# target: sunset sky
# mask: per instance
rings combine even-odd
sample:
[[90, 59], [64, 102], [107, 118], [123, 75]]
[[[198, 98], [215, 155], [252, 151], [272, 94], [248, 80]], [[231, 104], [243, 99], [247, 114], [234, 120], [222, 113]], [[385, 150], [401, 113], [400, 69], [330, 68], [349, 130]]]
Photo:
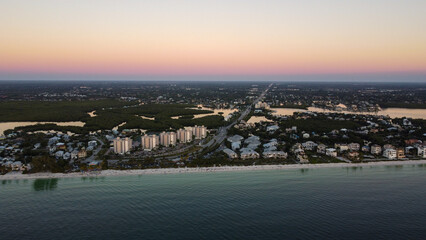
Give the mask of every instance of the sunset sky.
[[296, 1], [274, 0], [71, 0], [2, 0], [0, 6], [0, 80], [29, 79], [143, 79], [149, 76], [163, 77], [170, 76], [345, 76], [398, 76], [402, 79], [416, 76], [417, 80], [426, 80], [426, 0], [359, 0], [353, 1], [331, 0], [300, 0]]

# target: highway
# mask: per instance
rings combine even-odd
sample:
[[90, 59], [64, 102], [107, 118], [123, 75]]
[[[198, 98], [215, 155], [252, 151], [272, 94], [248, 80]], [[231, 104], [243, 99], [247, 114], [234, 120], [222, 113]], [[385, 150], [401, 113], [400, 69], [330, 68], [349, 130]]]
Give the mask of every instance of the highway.
[[202, 145], [203, 149], [219, 143], [220, 144], [223, 142], [227, 135], [228, 130], [236, 124], [245, 118], [251, 111], [253, 106], [257, 103], [262, 100], [272, 86], [272, 82], [262, 93], [256, 100], [243, 111], [239, 118], [230, 124], [225, 127], [219, 127], [218, 132], [214, 138], [204, 145]]

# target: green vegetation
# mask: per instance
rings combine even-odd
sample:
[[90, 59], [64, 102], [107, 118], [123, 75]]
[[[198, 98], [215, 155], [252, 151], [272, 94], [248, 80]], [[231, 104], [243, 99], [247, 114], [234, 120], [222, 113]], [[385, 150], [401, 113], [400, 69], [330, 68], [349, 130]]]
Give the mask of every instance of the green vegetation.
[[286, 108], [299, 109], [303, 109], [307, 110], [309, 106], [309, 105], [304, 104], [300, 105], [294, 104], [285, 104], [283, 105], [272, 105], [269, 107], [274, 108]]
[[417, 109], [426, 109], [426, 104], [418, 103], [413, 103], [395, 102], [383, 102], [378, 105], [382, 108], [400, 108]]
[[[55, 124], [40, 124], [16, 128], [15, 130], [33, 131], [44, 130], [69, 131], [77, 133], [86, 133], [90, 131], [103, 130], [111, 129], [123, 123], [126, 123], [118, 129], [133, 129], [138, 128], [153, 131], [159, 131], [166, 130], [171, 128], [176, 129], [186, 126], [203, 125], [209, 128], [215, 128], [224, 125], [223, 117], [218, 115], [213, 115], [194, 119], [194, 115], [201, 114], [214, 113], [212, 111], [206, 110], [193, 109], [194, 105], [184, 104], [158, 104], [136, 105], [135, 102], [122, 102], [115, 100], [101, 100], [97, 101], [72, 101], [50, 102], [4, 102], [0, 103], [0, 118], [4, 121], [56, 121], [60, 122], [69, 121], [80, 121], [85, 122], [84, 127], [66, 126], [58, 126]], [[96, 116], [90, 117], [87, 113], [96, 109]], [[139, 116], [153, 117], [155, 120], [144, 119]], [[171, 119], [175, 116], [182, 116], [178, 119]]]
[[[55, 124], [35, 124], [37, 125], [33, 125], [20, 127], [15, 128], [15, 130], [22, 130], [25, 132], [44, 131], [49, 131], [49, 130], [65, 132], [69, 131], [77, 134], [81, 134], [88, 133], [88, 131], [86, 128], [73, 126], [59, 126]], [[12, 132], [14, 130], [6, 130], [5, 133], [8, 134]]]
[[60, 101], [54, 102], [32, 101], [16, 101], [0, 102], [0, 118], [2, 122], [23, 121], [55, 121], [59, 122], [72, 121], [82, 121], [90, 116], [87, 112], [95, 110], [99, 110], [103, 108], [108, 108], [121, 107], [133, 104], [128, 102], [123, 102], [110, 99], [112, 100], [82, 101]]
[[332, 120], [324, 118], [322, 119], [291, 119], [284, 121], [279, 125], [284, 128], [288, 128], [293, 126], [297, 126], [298, 129], [301, 129], [305, 131], [311, 132], [315, 132], [319, 133], [324, 132], [329, 132], [335, 129], [339, 130], [343, 128], [350, 129], [355, 129], [361, 126], [359, 123], [351, 121], [346, 121]]
[[69, 164], [65, 161], [64, 160], [60, 160], [56, 161], [55, 159], [48, 156], [40, 156], [32, 159], [31, 164], [32, 164], [31, 173], [38, 172], [54, 172], [52, 173], [59, 172], [64, 172], [70, 168]]

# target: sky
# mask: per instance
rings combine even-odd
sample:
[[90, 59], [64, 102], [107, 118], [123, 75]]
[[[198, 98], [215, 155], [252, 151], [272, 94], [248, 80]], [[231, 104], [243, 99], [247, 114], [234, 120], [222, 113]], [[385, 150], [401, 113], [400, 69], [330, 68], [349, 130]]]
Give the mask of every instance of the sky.
[[367, 80], [375, 78], [385, 81], [426, 81], [426, 0], [300, 0], [296, 1], [278, 0], [60, 0], [2, 0], [0, 4], [0, 80], [75, 80], [102, 80], [187, 79], [228, 77], [282, 79], [320, 79]]

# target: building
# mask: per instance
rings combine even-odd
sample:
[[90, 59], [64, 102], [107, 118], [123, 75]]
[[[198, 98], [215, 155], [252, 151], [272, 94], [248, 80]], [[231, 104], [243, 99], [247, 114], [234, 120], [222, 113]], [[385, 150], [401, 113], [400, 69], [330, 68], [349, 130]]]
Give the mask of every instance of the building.
[[394, 149], [396, 148], [392, 145], [390, 144], [386, 144], [383, 146], [383, 150], [390, 149]]
[[93, 140], [88, 142], [88, 146], [96, 147], [97, 145], [97, 141]]
[[237, 142], [233, 142], [231, 143], [231, 147], [233, 151], [237, 151], [236, 150], [241, 148], [241, 142], [239, 141]]
[[157, 147], [158, 147], [159, 143], [159, 137], [156, 135], [145, 135], [141, 137], [141, 147], [145, 150], [149, 151]]
[[374, 144], [376, 145], [372, 145], [371, 148], [371, 154], [378, 155], [382, 152], [382, 150], [381, 146]]
[[327, 153], [326, 152], [326, 150], [327, 146], [323, 144], [319, 144], [317, 147], [317, 152], [323, 154]]
[[348, 144], [348, 147], [350, 151], [359, 151], [360, 149], [360, 144], [358, 143], [352, 143]]
[[298, 153], [296, 157], [297, 159], [300, 163], [309, 163], [309, 161], [307, 155], [303, 152], [302, 151], [299, 155]]
[[58, 151], [55, 153], [55, 157], [58, 158], [62, 158], [64, 154], [64, 151]]
[[122, 154], [126, 153], [130, 151], [132, 147], [132, 139], [128, 138], [127, 137], [123, 139], [119, 137], [117, 137], [117, 138], [113, 140], [114, 152], [114, 153], [118, 154]]
[[398, 159], [402, 159], [406, 158], [405, 155], [405, 153], [404, 148], [399, 148], [395, 151], [397, 152], [397, 157]]
[[177, 132], [177, 141], [178, 139], [180, 143], [187, 143], [192, 141], [192, 130], [183, 129], [179, 129]]
[[353, 159], [354, 159], [358, 160], [359, 158], [359, 152], [355, 151], [352, 151], [348, 153], [348, 158]]
[[193, 135], [195, 139], [204, 139], [207, 135], [207, 128], [203, 126], [199, 126], [195, 125], [196, 126], [192, 127], [192, 135]]
[[335, 148], [327, 148], [326, 151], [326, 155], [329, 156], [333, 157], [337, 157], [337, 152]]
[[426, 146], [418, 146], [417, 149], [417, 155], [422, 158], [426, 158]]
[[223, 151], [224, 153], [228, 155], [229, 158], [233, 159], [238, 158], [238, 154], [231, 150], [232, 149], [225, 148]]
[[78, 152], [77, 156], [79, 159], [83, 159], [86, 158], [87, 154], [87, 152], [84, 148], [82, 149]]
[[78, 158], [78, 155], [79, 151], [77, 150], [73, 150], [71, 153], [71, 159], [73, 160]]
[[287, 153], [283, 151], [275, 151], [265, 150], [262, 155], [263, 155], [264, 158], [283, 158], [283, 159], [287, 158]]
[[348, 151], [349, 150], [349, 146], [346, 144], [336, 143], [335, 146], [336, 149], [339, 149], [340, 152]]
[[241, 152], [240, 156], [241, 154], [241, 159], [256, 159], [260, 157], [259, 153], [258, 153], [252, 149], [248, 148], [243, 148], [239, 151]]
[[389, 148], [387, 150], [386, 148], [383, 152], [383, 156], [389, 159], [396, 159], [397, 157], [397, 151], [395, 149]]
[[261, 108], [265, 109], [269, 109], [269, 107], [270, 107], [267, 103], [263, 102], [260, 101], [256, 103], [255, 106], [256, 109], [261, 109]]
[[277, 125], [270, 125], [272, 126], [267, 126], [267, 127], [266, 131], [268, 132], [272, 132], [270, 133], [274, 132], [279, 129], [279, 126]]
[[306, 150], [311, 151], [315, 149], [315, 148], [319, 145], [312, 141], [308, 141], [303, 143], [302, 144], [303, 148]]
[[177, 139], [176, 134], [175, 132], [161, 132], [159, 138], [160, 144], [163, 146], [169, 147], [170, 146], [175, 146], [176, 144]]
[[370, 152], [370, 147], [366, 145], [362, 147], [362, 151], [365, 152]]
[[242, 136], [238, 135], [233, 135], [235, 136], [229, 137], [228, 136], [227, 141], [231, 143], [234, 142], [238, 142], [242, 143], [241, 142], [244, 138]]
[[244, 144], [248, 145], [247, 146], [247, 148], [255, 149], [259, 146], [261, 145], [260, 138], [257, 136], [253, 135], [244, 140]]

